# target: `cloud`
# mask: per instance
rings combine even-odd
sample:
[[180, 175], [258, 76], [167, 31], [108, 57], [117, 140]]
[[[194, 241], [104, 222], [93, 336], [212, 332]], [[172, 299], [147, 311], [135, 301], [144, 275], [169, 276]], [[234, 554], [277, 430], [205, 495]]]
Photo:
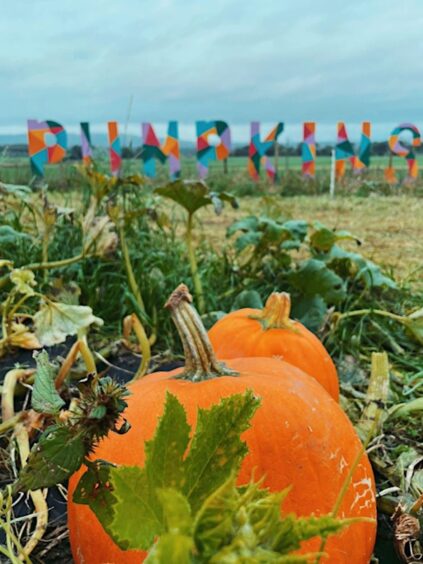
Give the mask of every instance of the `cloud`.
[[293, 125], [309, 119], [335, 126], [336, 121], [345, 120], [356, 124], [365, 119], [393, 126], [400, 121], [409, 120], [423, 125], [423, 112], [418, 95], [423, 89], [423, 44], [420, 39], [423, 22], [423, 4], [418, 0], [396, 3], [383, 0], [358, 0], [345, 4], [335, 0], [299, 0], [290, 4], [276, 0], [215, 0], [211, 2], [196, 0], [125, 1], [101, 0], [38, 0], [34, 2], [16, 0], [3, 10], [0, 26], [3, 56], [0, 62], [2, 85], [0, 92], [0, 125], [25, 124], [27, 118], [50, 119], [72, 124], [84, 119], [94, 123], [104, 123], [109, 119], [126, 120], [129, 100], [134, 97], [130, 122], [153, 121], [162, 123], [171, 118], [192, 124], [196, 119], [218, 118], [246, 128], [251, 118], [270, 123], [280, 120]]

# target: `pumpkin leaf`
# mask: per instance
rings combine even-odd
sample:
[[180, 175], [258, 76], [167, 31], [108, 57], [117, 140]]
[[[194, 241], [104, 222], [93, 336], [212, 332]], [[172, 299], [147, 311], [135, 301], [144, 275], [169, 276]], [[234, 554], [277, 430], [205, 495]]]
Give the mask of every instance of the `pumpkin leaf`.
[[56, 389], [54, 384], [56, 373], [56, 368], [50, 363], [48, 354], [45, 350], [38, 353], [34, 353], [37, 367], [35, 375], [35, 379], [32, 393], [31, 404], [32, 408], [36, 411], [47, 414], [57, 414], [65, 404]]
[[18, 490], [27, 491], [53, 486], [66, 480], [81, 466], [85, 455], [85, 447], [81, 434], [74, 434], [71, 428], [57, 425], [49, 427], [44, 431], [39, 440], [32, 449], [28, 459], [27, 463], [21, 472], [16, 487]]
[[319, 294], [324, 300], [330, 303], [337, 303], [346, 297], [346, 290], [344, 281], [322, 261], [315, 259], [309, 259], [300, 263], [298, 268], [287, 275], [289, 282], [306, 297], [311, 297]]
[[166, 185], [155, 189], [155, 193], [172, 200], [181, 206], [191, 215], [192, 215], [199, 209], [208, 205], [213, 205], [216, 214], [219, 215], [222, 211], [224, 202], [229, 202], [233, 208], [237, 208], [238, 204], [235, 197], [225, 192], [219, 193], [211, 192], [205, 182], [199, 181], [177, 180]]
[[[146, 443], [146, 462], [144, 468], [134, 467], [101, 467], [102, 474], [98, 480], [91, 465], [79, 483], [74, 496], [75, 502], [87, 503], [95, 513], [100, 522], [116, 543], [123, 549], [148, 549], [157, 535], [163, 534], [170, 523], [175, 523], [168, 505], [176, 503], [174, 495], [171, 502], [163, 491], [176, 490], [181, 494], [178, 499], [178, 508], [171, 509], [179, 512], [183, 511], [181, 496], [185, 496], [192, 511], [196, 511], [215, 488], [223, 483], [239, 465], [248, 449], [239, 437], [248, 427], [251, 418], [258, 406], [259, 400], [249, 391], [244, 394], [222, 399], [220, 403], [209, 409], [199, 409], [196, 430], [188, 454], [184, 456], [189, 440], [189, 429], [184, 408], [174, 396], [168, 393], [163, 414], [159, 421], [154, 438]], [[99, 494], [102, 501], [98, 502]]]
[[257, 291], [253, 290], [244, 290], [236, 296], [231, 308], [231, 311], [233, 311], [244, 308], [249, 308], [262, 309], [264, 304], [263, 303], [260, 295]]
[[30, 270], [26, 269], [13, 269], [10, 274], [10, 278], [11, 282], [15, 285], [16, 291], [24, 295], [30, 296], [34, 296], [35, 292], [32, 288], [36, 285], [34, 273]]
[[321, 257], [329, 267], [344, 277], [349, 276], [361, 279], [368, 288], [377, 287], [386, 287], [396, 289], [396, 284], [392, 279], [382, 273], [380, 269], [376, 264], [357, 253], [350, 252], [334, 244], [329, 252], [325, 256]]
[[92, 324], [102, 325], [103, 321], [99, 318], [93, 315], [92, 309], [88, 306], [72, 305], [53, 301], [46, 299], [42, 304], [39, 310], [34, 317], [35, 333], [40, 342], [44, 346], [50, 346], [64, 342], [68, 336], [75, 335], [82, 329], [87, 328]]
[[310, 244], [312, 248], [318, 251], [328, 252], [332, 248], [334, 244], [341, 240], [351, 240], [355, 241], [358, 245], [362, 244], [360, 240], [349, 232], [345, 230], [332, 230], [320, 224], [316, 224], [317, 229], [314, 231], [310, 237]]
[[187, 457], [184, 462], [184, 478], [183, 491], [187, 497], [194, 513], [196, 512], [203, 502], [218, 486], [224, 482], [234, 469], [238, 467], [248, 451], [247, 444], [240, 439], [240, 435], [250, 427], [250, 421], [259, 405], [259, 399], [255, 397], [251, 391], [247, 391], [244, 395], [235, 395], [222, 399], [220, 403], [207, 410], [199, 408], [196, 429]]
[[321, 327], [327, 312], [327, 305], [324, 299], [319, 295], [315, 295], [313, 296], [305, 296], [300, 300], [293, 301], [292, 312], [292, 318], [297, 319], [309, 329], [315, 332], [317, 332]]
[[7, 338], [8, 345], [12, 347], [17, 347], [29, 350], [37, 349], [41, 348], [41, 345], [33, 332], [23, 323], [19, 323], [12, 321], [10, 325], [10, 332]]

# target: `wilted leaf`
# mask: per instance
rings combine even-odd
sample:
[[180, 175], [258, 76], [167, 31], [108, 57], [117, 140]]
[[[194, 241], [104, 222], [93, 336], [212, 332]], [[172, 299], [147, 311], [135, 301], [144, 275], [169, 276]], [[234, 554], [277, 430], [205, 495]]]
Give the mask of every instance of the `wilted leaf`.
[[103, 321], [99, 318], [93, 315], [92, 309], [88, 306], [72, 305], [47, 300], [41, 305], [39, 311], [34, 315], [35, 332], [38, 339], [45, 346], [51, 346], [65, 341], [67, 336], [76, 335], [80, 329], [86, 328], [93, 324], [102, 325]]
[[17, 347], [30, 350], [41, 348], [41, 345], [38, 340], [36, 336], [26, 325], [22, 323], [12, 322], [11, 325], [7, 341], [9, 345], [13, 347]]
[[304, 296], [309, 297], [318, 295], [328, 302], [333, 303], [337, 303], [346, 296], [345, 284], [341, 278], [326, 266], [324, 262], [314, 259], [310, 259], [300, 263], [298, 269], [288, 274], [288, 278], [293, 287], [300, 291]]
[[31, 405], [34, 410], [41, 413], [52, 414], [57, 414], [65, 404], [56, 389], [54, 384], [57, 371], [53, 364], [50, 363], [47, 351], [43, 351], [39, 353], [34, 353], [34, 357], [36, 361], [37, 366], [31, 401]]
[[118, 242], [118, 237], [114, 229], [114, 225], [108, 216], [104, 216], [94, 218], [91, 224], [84, 229], [84, 254], [97, 255], [95, 256], [105, 257], [109, 256], [116, 250]]
[[31, 296], [35, 294], [33, 287], [36, 286], [35, 275], [31, 270], [23, 269], [14, 269], [10, 274], [11, 281], [15, 286], [17, 291], [21, 294]]
[[423, 307], [403, 319], [402, 323], [406, 328], [407, 332], [419, 343], [423, 345]]
[[85, 448], [81, 435], [78, 434], [74, 435], [70, 428], [62, 426], [53, 426], [46, 429], [32, 449], [26, 465], [21, 471], [17, 485], [17, 489], [26, 491], [49, 487], [61, 483], [70, 477], [82, 464], [85, 454]]

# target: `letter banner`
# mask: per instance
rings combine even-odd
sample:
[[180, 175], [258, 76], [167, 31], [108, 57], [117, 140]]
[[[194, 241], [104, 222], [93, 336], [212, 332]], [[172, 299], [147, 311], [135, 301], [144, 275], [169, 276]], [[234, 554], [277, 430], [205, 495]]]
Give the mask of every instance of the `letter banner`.
[[[63, 126], [55, 121], [47, 120], [42, 122], [32, 119], [27, 121], [28, 131], [28, 148], [30, 159], [31, 168], [34, 174], [40, 177], [44, 177], [44, 166], [47, 164], [53, 164], [62, 161], [66, 154], [67, 144], [67, 134]], [[55, 136], [55, 144], [47, 144], [45, 138], [46, 134], [51, 134]]]
[[170, 179], [174, 180], [178, 179], [181, 173], [180, 154], [180, 149], [178, 133], [178, 121], [170, 121], [168, 125], [168, 131], [167, 136], [163, 145], [161, 145], [151, 123], [142, 123], [142, 130], [143, 148], [141, 156], [143, 162], [145, 175], [150, 178], [156, 177], [156, 159], [161, 163], [165, 163], [168, 158], [169, 160]]
[[283, 122], [278, 122], [274, 128], [269, 133], [263, 142], [260, 139], [260, 122], [251, 122], [251, 132], [249, 150], [248, 170], [250, 175], [253, 180], [257, 181], [260, 176], [260, 170], [262, 163], [268, 176], [273, 183], [276, 179], [276, 169], [268, 156], [272, 148], [276, 144], [278, 136], [283, 132], [284, 126]]
[[[197, 141], [197, 166], [200, 178], [205, 178], [208, 173], [209, 162], [213, 160], [223, 160], [228, 158], [231, 148], [231, 139], [230, 128], [226, 122], [217, 120], [217, 121], [196, 121]], [[220, 137], [219, 142], [215, 147], [209, 143], [209, 136], [212, 135]]]

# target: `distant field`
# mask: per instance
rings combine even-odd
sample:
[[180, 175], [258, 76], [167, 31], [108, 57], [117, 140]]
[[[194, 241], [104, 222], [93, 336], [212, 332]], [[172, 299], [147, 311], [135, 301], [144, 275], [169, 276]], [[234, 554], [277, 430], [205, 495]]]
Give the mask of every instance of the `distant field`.
[[[32, 176], [28, 159], [2, 157], [0, 161], [0, 180], [4, 182], [27, 184]], [[55, 165], [46, 166], [46, 181], [51, 182], [63, 180], [68, 181], [77, 176], [75, 169], [76, 161], [68, 161]], [[280, 155], [278, 159], [278, 169], [280, 176], [289, 171], [301, 174], [301, 157]], [[230, 157], [227, 164], [228, 176], [236, 175], [248, 179], [247, 165], [248, 157]], [[389, 156], [374, 156], [368, 173], [373, 179], [383, 180], [383, 171], [389, 164]], [[196, 161], [194, 157], [182, 157], [182, 177], [197, 177]], [[320, 177], [329, 175], [331, 158], [327, 156], [319, 156], [316, 161], [316, 176]], [[142, 172], [142, 162], [138, 159], [124, 159], [122, 170], [127, 173]], [[213, 178], [224, 173], [224, 162], [212, 161], [209, 167], [209, 178]], [[395, 156], [393, 163], [398, 172], [403, 176], [407, 167], [405, 159]], [[168, 173], [167, 165], [161, 165], [157, 162], [157, 178], [161, 181], [167, 177]], [[108, 161], [102, 157], [101, 166], [106, 173], [109, 169]]]

